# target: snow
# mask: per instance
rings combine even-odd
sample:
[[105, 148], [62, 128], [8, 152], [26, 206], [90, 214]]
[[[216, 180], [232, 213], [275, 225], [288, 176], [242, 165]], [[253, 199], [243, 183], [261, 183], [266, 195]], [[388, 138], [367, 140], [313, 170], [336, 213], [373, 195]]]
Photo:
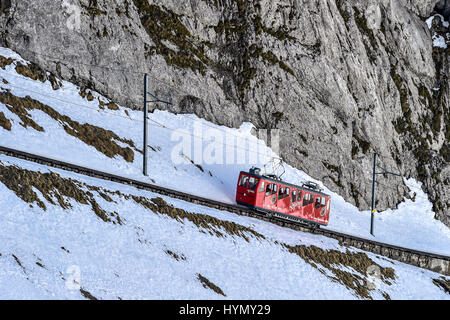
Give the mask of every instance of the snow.
[[[256, 138], [251, 133], [254, 126], [250, 123], [243, 123], [240, 128], [236, 129], [216, 125], [192, 115], [175, 114], [158, 110], [150, 114], [149, 144], [157, 151], [149, 151], [149, 178], [142, 174], [142, 155], [136, 151], [133, 163], [127, 162], [121, 157], [110, 158], [78, 139], [67, 134], [61, 124], [42, 112], [34, 110], [30, 112], [34, 121], [45, 128], [45, 132], [39, 132], [29, 127], [25, 128], [19, 125], [20, 119], [0, 102], [0, 112], [13, 121], [12, 130], [8, 131], [0, 127], [0, 141], [1, 145], [66, 161], [84, 166], [151, 183], [228, 203], [235, 203], [236, 179], [241, 170], [247, 171], [252, 165], [262, 168], [272, 156], [277, 156], [263, 141]], [[432, 205], [418, 183], [412, 179], [405, 180], [406, 185], [416, 194], [415, 201], [405, 199], [398, 208], [375, 214], [375, 238], [370, 235], [370, 211], [360, 211], [337, 194], [330, 191], [320, 181], [316, 181], [301, 170], [285, 165], [284, 180], [293, 183], [309, 180], [317, 182], [332, 198], [332, 206], [330, 222], [327, 228], [338, 231], [414, 249], [448, 255], [450, 254], [450, 230], [439, 221], [433, 218]], [[64, 82], [60, 90], [53, 90], [49, 82], [43, 83], [26, 78], [16, 73], [14, 64], [0, 71], [0, 77], [7, 80], [8, 84], [0, 83], [1, 89], [10, 89], [13, 94], [20, 97], [28, 96], [50, 106], [60, 113], [69, 116], [72, 120], [99, 126], [115, 132], [119, 137], [132, 140], [138, 148], [142, 150], [142, 112], [119, 107], [116, 111], [99, 109], [98, 100], [88, 101], [79, 95], [79, 88], [68, 82]], [[17, 54], [7, 48], [0, 48], [0, 55], [23, 61]], [[180, 150], [180, 143], [185, 137], [193, 147], [186, 150]], [[190, 162], [180, 157], [181, 151], [201, 167], [201, 169]], [[93, 96], [107, 102], [109, 100], [94, 92]], [[214, 158], [214, 152], [210, 152], [214, 147], [217, 154], [222, 153], [222, 157]], [[258, 159], [250, 159], [257, 151]], [[195, 150], [193, 146], [199, 146], [201, 151]]]
[[[41, 197], [47, 206], [47, 211], [31, 207], [0, 183], [0, 201], [2, 205], [0, 219], [2, 230], [0, 237], [0, 286], [0, 299], [82, 299], [79, 289], [73, 282], [75, 278], [82, 289], [101, 299], [325, 299], [360, 299], [353, 292], [341, 284], [328, 278], [329, 270], [322, 273], [297, 256], [288, 252], [280, 243], [292, 245], [315, 245], [327, 250], [346, 251], [333, 239], [283, 228], [257, 219], [240, 216], [162, 196], [167, 202], [191, 212], [197, 212], [240, 224], [264, 235], [265, 240], [249, 235], [249, 242], [238, 236], [215, 237], [201, 231], [189, 221], [183, 222], [150, 212], [134, 202], [117, 196], [112, 197], [118, 203], [108, 203], [99, 196], [95, 197], [103, 209], [118, 211], [125, 225], [115, 225], [103, 222], [94, 214], [89, 206], [71, 202], [73, 209], [67, 210], [51, 204]], [[438, 274], [377, 256], [369, 253], [369, 257], [382, 267], [394, 267], [396, 277], [391, 285], [378, 281], [376, 290], [370, 292], [373, 299], [383, 299], [382, 292], [388, 293], [392, 299], [449, 299], [448, 295], [432, 283], [432, 279], [439, 278]], [[14, 165], [28, 170], [44, 172], [53, 171], [65, 178], [69, 178], [95, 186], [132, 195], [143, 196], [149, 199], [158, 195], [128, 186], [92, 178], [1, 155], [0, 160], [6, 166]], [[197, 274], [203, 275], [224, 291], [226, 298], [203, 287], [197, 279]], [[186, 260], [177, 261], [167, 254], [166, 249], [184, 256]], [[342, 271], [352, 271], [344, 266]]]
[[439, 36], [435, 35], [433, 37], [433, 46], [435, 47], [439, 47], [445, 49], [447, 48], [447, 46], [445, 38], [443, 36]]
[[[67, 269], [72, 265], [80, 267], [86, 287], [96, 289], [90, 293], [106, 298], [221, 298], [213, 292], [204, 289], [194, 276], [197, 271], [225, 290], [228, 298], [292, 299], [324, 298], [329, 299], [354, 299], [354, 295], [339, 284], [328, 281], [324, 275], [271, 241], [252, 239], [249, 245], [243, 238], [217, 239], [179, 222], [143, 211], [135, 202], [118, 199], [114, 205], [99, 198], [98, 202], [107, 210], [116, 211], [129, 222], [126, 227], [106, 224], [93, 214], [90, 207], [75, 203], [70, 211], [46, 203], [50, 209], [44, 212], [37, 207], [31, 208], [0, 183], [0, 223], [2, 230], [0, 237], [0, 268], [5, 271], [0, 277], [0, 284], [7, 283], [10, 290], [0, 290], [0, 298], [25, 298], [37, 298], [80, 299], [79, 291], [68, 292], [63, 279], [53, 276], [60, 272], [67, 277]], [[20, 125], [20, 119], [0, 102], [0, 110], [12, 123], [11, 132], [0, 127], [0, 145], [57, 159], [229, 203], [234, 203], [237, 174], [253, 165], [261, 167], [276, 154], [262, 141], [252, 135], [253, 124], [245, 123], [236, 129], [219, 126], [192, 115], [175, 114], [157, 109], [149, 115], [149, 144], [155, 151], [149, 150], [149, 178], [142, 174], [142, 154], [136, 151], [133, 162], [127, 162], [120, 156], [110, 158], [66, 132], [61, 124], [40, 110], [29, 111], [33, 120], [45, 129], [43, 133]], [[369, 234], [370, 212], [358, 209], [300, 170], [285, 164], [284, 181], [296, 183], [307, 180], [316, 181], [333, 199], [329, 229], [410, 248], [450, 255], [450, 230], [434, 217], [431, 203], [418, 182], [412, 179], [404, 180], [415, 200], [405, 199], [398, 208], [375, 214], [375, 238]], [[98, 126], [115, 132], [119, 137], [132, 140], [138, 148], [142, 148], [142, 113], [119, 106], [118, 110], [100, 109], [97, 99], [110, 101], [93, 91], [94, 101], [88, 101], [80, 96], [78, 87], [66, 81], [59, 90], [53, 90], [49, 82], [43, 83], [18, 75], [13, 64], [0, 71], [0, 92], [8, 89], [18, 97], [30, 96], [76, 121]], [[343, 250], [334, 240], [294, 231], [256, 220], [163, 197], [168, 202], [187, 210], [199, 212], [248, 226], [272, 239], [291, 244], [304, 244]], [[394, 299], [448, 298], [429, 281], [435, 274], [396, 262], [399, 278], [394, 287], [384, 288]], [[149, 197], [155, 195], [121, 185], [52, 169], [65, 177], [70, 177], [109, 189]], [[46, 167], [0, 155], [0, 161], [32, 170], [47, 171]], [[173, 249], [188, 256], [188, 263], [175, 261], [163, 251]], [[7, 48], [0, 48], [0, 55], [26, 63], [20, 56]], [[18, 268], [11, 254], [15, 254], [23, 262], [26, 272]], [[35, 264], [37, 257], [49, 265], [49, 271]], [[369, 255], [381, 265], [393, 264]], [[380, 291], [376, 291], [373, 298], [382, 298]], [[171, 287], [166, 288], [167, 278], [171, 278]], [[190, 143], [188, 148], [183, 148], [182, 141]], [[62, 245], [70, 250], [70, 254], [61, 249]], [[256, 150], [259, 159], [251, 159]], [[280, 274], [272, 270], [286, 270]]]
[[[447, 42], [445, 38], [443, 36], [439, 35], [435, 32], [432, 37], [433, 43], [433, 47], [439, 47], [445, 49], [447, 48]], [[435, 17], [439, 17], [444, 28], [448, 28], [449, 26], [449, 22], [445, 20], [443, 16], [439, 14], [435, 14], [427, 19], [426, 22], [429, 29], [433, 28], [432, 27], [432, 23]], [[447, 33], [445, 37], [450, 38], [449, 34]]]
[[426, 22], [429, 29], [433, 28], [432, 27], [432, 21], [433, 21], [435, 17], [439, 17], [443, 26], [446, 28], [450, 27], [449, 26], [449, 22], [447, 21], [445, 21], [445, 19], [442, 15], [438, 14], [435, 14], [427, 19]]
[[[430, 252], [440, 253], [448, 255], [450, 251], [450, 230], [442, 223], [434, 218], [434, 213], [432, 210], [432, 205], [427, 196], [421, 189], [421, 183], [416, 182], [413, 178], [405, 181], [406, 185], [411, 189], [411, 197], [416, 193], [415, 200], [407, 199], [398, 205], [398, 209], [389, 209], [381, 213], [375, 213], [374, 232], [376, 236], [374, 239], [381, 242], [395, 244]], [[337, 230], [347, 233], [369, 238], [367, 231], [370, 227], [370, 212], [366, 211], [360, 212], [353, 210], [346, 210], [349, 204], [342, 202], [338, 202], [339, 205], [343, 204], [345, 208], [332, 208], [339, 212], [349, 212], [346, 214], [335, 214], [328, 227]]]

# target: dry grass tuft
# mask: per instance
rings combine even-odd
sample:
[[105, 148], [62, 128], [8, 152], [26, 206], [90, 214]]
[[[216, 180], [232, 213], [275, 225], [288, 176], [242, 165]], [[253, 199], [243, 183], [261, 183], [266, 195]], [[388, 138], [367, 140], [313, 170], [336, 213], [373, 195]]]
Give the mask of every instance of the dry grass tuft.
[[36, 81], [37, 80], [38, 80], [44, 83], [47, 79], [47, 75], [46, 72], [36, 65], [34, 64], [25, 65], [19, 62], [17, 62], [16, 68], [15, 68], [17, 73], [24, 76]]
[[[7, 106], [9, 110], [19, 116], [22, 122], [21, 125], [25, 127], [29, 126], [38, 131], [44, 131], [44, 129], [32, 120], [31, 116], [27, 110], [39, 110], [45, 113], [61, 124], [67, 133], [79, 139], [85, 143], [96, 148], [100, 152], [111, 158], [117, 155], [121, 156], [128, 162], [133, 162], [134, 158], [134, 152], [131, 148], [138, 151], [132, 140], [124, 139], [119, 137], [112, 131], [101, 128], [87, 123], [83, 124], [73, 120], [67, 116], [62, 115], [49, 106], [42, 103], [29, 97], [21, 98], [14, 95], [9, 92], [0, 93], [0, 101]], [[122, 147], [117, 144], [119, 142], [129, 145], [126, 147]]]
[[[182, 154], [183, 158], [184, 158], [189, 161], [195, 166], [202, 172], [204, 173], [205, 171], [201, 165], [195, 163], [194, 161], [184, 154]], [[210, 174], [212, 177], [211, 173]]]
[[99, 106], [101, 109], [105, 109], [105, 105], [109, 110], [113, 110], [115, 111], [119, 110], [119, 108], [116, 104], [112, 102], [106, 103], [100, 100], [99, 101]]
[[12, 254], [12, 256], [16, 262], [21, 268], [26, 274], [25, 269], [25, 268], [20, 260], [16, 255]]
[[86, 88], [81, 88], [79, 93], [80, 95], [83, 99], [85, 98], [89, 101], [93, 101], [94, 99], [94, 97], [91, 91], [87, 92], [86, 93]]
[[3, 56], [0, 55], [0, 67], [3, 69], [7, 68], [5, 67], [10, 65], [15, 61], [11, 58], [7, 58]]
[[[374, 266], [381, 271], [380, 278], [385, 284], [392, 285], [388, 279], [395, 280], [395, 273], [393, 268], [384, 268], [380, 266], [371, 259], [364, 252], [351, 252], [347, 250], [346, 252], [341, 252], [337, 250], [327, 250], [314, 246], [291, 246], [283, 244], [290, 252], [296, 254], [312, 266], [317, 269], [333, 281], [337, 282], [343, 285], [347, 288], [354, 291], [356, 295], [362, 298], [371, 299], [370, 292], [371, 288], [367, 284], [370, 267]], [[342, 270], [342, 267], [352, 268], [355, 272]], [[331, 276], [324, 270], [329, 270], [334, 275]]]
[[[21, 121], [20, 125], [24, 127], [24, 128], [31, 127], [37, 131], [42, 132], [44, 132], [44, 128], [37, 124], [32, 118], [25, 107], [22, 104], [10, 105], [6, 102], [7, 100], [8, 99], [3, 99], [3, 94], [0, 94], [0, 101], [5, 104], [9, 111], [16, 114], [20, 119]], [[10, 94], [12, 93], [8, 92], [4, 94], [7, 95], [12, 95]]]
[[9, 131], [11, 131], [12, 125], [9, 119], [7, 119], [3, 112], [0, 112], [0, 126]]
[[191, 213], [168, 204], [166, 201], [159, 197], [151, 199], [151, 202], [143, 197], [132, 196], [133, 200], [156, 213], [163, 214], [182, 223], [187, 220], [196, 225], [200, 230], [202, 232], [208, 231], [210, 235], [214, 235], [218, 237], [225, 237], [224, 232], [232, 236], [237, 236], [242, 238], [249, 242], [248, 234], [260, 239], [266, 239], [263, 235], [247, 227], [234, 223], [235, 222], [224, 221], [211, 216], [197, 213]]
[[166, 250], [165, 253], [171, 256], [176, 260], [179, 261], [181, 260], [186, 261], [186, 256], [185, 258], [184, 254], [178, 254], [170, 250]]
[[221, 288], [216, 285], [210, 281], [205, 277], [198, 273], [197, 275], [197, 279], [201, 282], [204, 288], [213, 290], [216, 293], [226, 297], [226, 295]]
[[391, 300], [391, 298], [389, 294], [385, 292], [382, 292], [382, 296], [383, 296], [385, 300]]
[[38, 81], [37, 80], [43, 83], [49, 80], [54, 90], [58, 89], [62, 86], [62, 82], [57, 79], [55, 75], [49, 74], [37, 65], [32, 63], [25, 65], [17, 61], [16, 66], [16, 72], [21, 75], [29, 78], [33, 80]]
[[[121, 220], [117, 213], [108, 213], [102, 209], [95, 199], [93, 192], [96, 188], [71, 179], [62, 178], [60, 175], [53, 172], [45, 173], [31, 171], [13, 166], [5, 166], [0, 163], [0, 180], [5, 186], [16, 194], [21, 199], [27, 203], [31, 204], [35, 203], [46, 212], [47, 208], [46, 206], [33, 189], [38, 190], [47, 201], [54, 205], [58, 205], [64, 209], [68, 209], [72, 208], [70, 201], [71, 200], [81, 204], [90, 205], [97, 216], [106, 222], [110, 222], [122, 224]], [[90, 189], [90, 192], [84, 189]]]
[[433, 284], [434, 284], [445, 292], [450, 295], [450, 280], [448, 280], [443, 277], [442, 277], [438, 279], [433, 279]]
[[82, 288], [80, 288], [80, 292], [86, 299], [93, 300], [98, 300], [97, 298], [93, 296], [90, 292], [87, 291]]

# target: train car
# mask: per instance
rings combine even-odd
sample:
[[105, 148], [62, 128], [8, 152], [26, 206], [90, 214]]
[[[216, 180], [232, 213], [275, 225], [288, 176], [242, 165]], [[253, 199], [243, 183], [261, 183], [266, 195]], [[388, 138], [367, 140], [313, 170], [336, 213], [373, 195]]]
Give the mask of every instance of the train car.
[[331, 197], [320, 190], [317, 184], [310, 182], [305, 183], [301, 186], [296, 185], [285, 182], [273, 175], [261, 175], [259, 168], [251, 168], [249, 172], [241, 171], [239, 177], [237, 185], [236, 200], [237, 203], [264, 213], [269, 216], [274, 216], [288, 220], [300, 222], [317, 227], [321, 225], [325, 226], [328, 225], [330, 213]]

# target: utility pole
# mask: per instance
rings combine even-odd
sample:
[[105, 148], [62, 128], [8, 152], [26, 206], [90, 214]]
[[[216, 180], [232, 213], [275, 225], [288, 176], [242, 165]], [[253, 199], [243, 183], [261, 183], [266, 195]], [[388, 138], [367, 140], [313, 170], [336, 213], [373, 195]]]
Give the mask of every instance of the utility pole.
[[[165, 101], [160, 99], [151, 93], [148, 92], [148, 74], [145, 74], [144, 77], [144, 119], [143, 124], [144, 122], [143, 131], [143, 174], [148, 177], [148, 162], [147, 164], [148, 158], [148, 103], [160, 102], [169, 105], [173, 105], [172, 102]], [[150, 101], [146, 100], [149, 94], [154, 100]]]
[[[373, 164], [372, 186], [372, 191], [371, 212], [371, 221], [370, 232], [372, 236], [376, 236], [374, 234], [374, 215], [376, 211], [375, 208], [375, 193], [376, 175], [379, 174], [389, 174], [397, 176], [402, 177], [401, 175], [396, 173], [390, 172], [380, 166], [376, 164], [377, 159], [377, 155], [378, 154], [374, 153]], [[377, 167], [383, 170], [382, 172], [376, 172]]]
[[148, 153], [147, 143], [148, 135], [148, 124], [147, 120], [148, 116], [147, 92], [148, 84], [148, 76], [149, 75], [145, 74], [144, 79], [144, 127], [143, 131], [144, 136], [143, 141], [143, 174], [148, 177], [148, 169], [147, 165]]
[[375, 205], [375, 194], [376, 174], [376, 153], [374, 153], [373, 162], [373, 166], [372, 185], [372, 192], [371, 211], [371, 223], [370, 232], [373, 237], [374, 235], [374, 214], [376, 210], [374, 209]]

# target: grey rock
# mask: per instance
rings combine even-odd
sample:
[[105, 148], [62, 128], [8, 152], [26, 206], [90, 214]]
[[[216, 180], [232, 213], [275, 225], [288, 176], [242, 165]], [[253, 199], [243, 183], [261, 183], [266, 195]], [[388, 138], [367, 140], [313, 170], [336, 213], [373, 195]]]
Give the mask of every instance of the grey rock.
[[[281, 155], [289, 163], [303, 170], [362, 209], [370, 207], [372, 154], [378, 152], [383, 167], [420, 180], [433, 203], [437, 218], [450, 226], [449, 199], [449, 76], [448, 50], [432, 47], [432, 33], [424, 21], [435, 9], [444, 14], [449, 7], [447, 0], [270, 0], [252, 1], [230, 0], [149, 1], [143, 0], [36, 0], [32, 1], [2, 0], [0, 8], [0, 44], [15, 50], [27, 59], [67, 80], [100, 92], [115, 101], [131, 108], [142, 108], [143, 71], [149, 73], [151, 90], [160, 96], [175, 101], [174, 107], [154, 106], [179, 113], [192, 113], [219, 124], [235, 127], [248, 120], [260, 128], [281, 129]], [[377, 207], [380, 210], [398, 205], [408, 191], [402, 180], [392, 176], [379, 176]], [[442, 28], [437, 21], [433, 28]]]

